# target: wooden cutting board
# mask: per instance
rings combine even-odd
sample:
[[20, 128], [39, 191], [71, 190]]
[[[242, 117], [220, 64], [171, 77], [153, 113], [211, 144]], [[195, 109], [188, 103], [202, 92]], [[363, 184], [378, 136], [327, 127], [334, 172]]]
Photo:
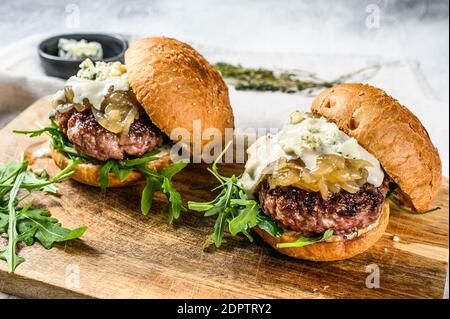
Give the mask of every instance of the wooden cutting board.
[[[242, 298], [265, 297], [298, 298], [442, 298], [448, 262], [448, 182], [446, 178], [434, 204], [443, 207], [439, 211], [421, 216], [410, 215], [393, 209], [388, 229], [379, 242], [367, 252], [346, 261], [321, 263], [296, 260], [282, 255], [270, 248], [257, 237], [253, 244], [242, 238], [226, 241], [220, 250], [211, 249], [203, 251], [202, 242], [212, 229], [213, 222], [193, 212], [186, 213], [172, 226], [166, 223], [168, 205], [162, 196], [156, 196], [150, 216], [144, 218], [140, 213], [140, 186], [110, 190], [104, 194], [100, 190], [71, 181], [64, 181], [59, 187], [62, 194], [60, 198], [37, 194], [35, 203], [45, 207], [67, 227], [88, 226], [88, 230], [81, 239], [46, 250], [37, 244], [20, 249], [20, 253], [27, 261], [18, 267], [15, 274], [7, 274], [5, 262], [0, 261], [0, 291], [19, 296], [48, 298], [53, 297], [140, 298]], [[50, 105], [45, 98], [31, 106], [0, 132], [0, 163], [19, 158], [20, 153], [46, 138], [33, 139], [12, 133], [12, 129], [35, 129], [35, 122], [46, 124]], [[198, 185], [213, 184], [214, 180], [203, 165], [191, 165], [175, 178], [175, 183], [185, 200], [204, 200], [212, 197], [207, 190], [196, 189]], [[50, 158], [34, 162], [34, 167], [45, 167], [53, 175], [57, 170]], [[380, 288], [366, 288], [366, 281], [375, 282], [369, 277], [374, 270], [380, 273]], [[241, 173], [241, 165], [227, 165], [222, 167], [224, 174]], [[394, 234], [400, 238], [399, 242], [392, 241]]]

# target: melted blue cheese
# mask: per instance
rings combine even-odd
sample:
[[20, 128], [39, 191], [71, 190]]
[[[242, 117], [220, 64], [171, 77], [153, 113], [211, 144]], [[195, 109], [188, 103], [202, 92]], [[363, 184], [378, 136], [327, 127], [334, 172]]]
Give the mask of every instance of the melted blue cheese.
[[103, 51], [102, 47], [100, 43], [94, 41], [90, 42], [84, 39], [79, 40], [60, 38], [58, 42], [58, 56], [67, 59], [75, 60], [79, 60], [88, 58], [92, 58], [99, 59], [103, 58]]
[[[76, 103], [82, 104], [84, 99], [87, 99], [92, 106], [100, 111], [101, 104], [105, 96], [108, 94], [109, 90], [116, 91], [129, 91], [129, 86], [126, 68], [124, 65], [119, 62], [108, 63], [104, 62], [97, 62], [94, 64], [91, 60], [87, 59], [80, 64], [80, 69], [76, 75], [69, 78], [66, 82], [65, 86], [71, 88], [74, 94], [73, 102]], [[55, 101], [65, 102], [64, 90], [60, 90], [53, 96], [52, 100]]]
[[316, 166], [317, 157], [322, 154], [333, 154], [342, 156], [351, 159], [360, 159], [368, 161], [372, 166], [367, 169], [368, 173], [368, 177], [367, 181], [377, 187], [381, 185], [384, 178], [384, 174], [378, 160], [361, 146], [358, 143], [355, 139], [350, 137], [339, 129], [336, 124], [329, 122], [326, 118], [320, 117], [314, 117], [309, 114], [297, 111], [291, 114], [289, 121], [279, 133], [272, 135], [268, 135], [261, 137], [252, 145], [247, 149], [248, 159], [244, 172], [239, 182], [244, 191], [251, 197], [256, 187], [260, 181], [263, 171], [267, 166], [283, 157], [288, 160], [297, 159], [301, 159], [309, 169], [314, 169]]

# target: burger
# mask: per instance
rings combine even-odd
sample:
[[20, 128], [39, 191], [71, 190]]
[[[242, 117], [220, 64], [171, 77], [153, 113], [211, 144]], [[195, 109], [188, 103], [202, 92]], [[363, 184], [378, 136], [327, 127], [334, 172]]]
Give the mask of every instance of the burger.
[[[171, 177], [185, 166], [184, 162], [172, 163], [171, 147], [180, 141], [181, 137], [172, 134], [173, 129], [182, 128], [188, 133], [188, 140], [184, 139], [183, 147], [190, 147], [193, 141], [194, 121], [201, 121], [200, 136], [207, 129], [212, 127], [223, 133], [225, 129], [234, 127], [233, 113], [230, 106], [227, 87], [220, 75], [201, 54], [187, 44], [171, 38], [158, 37], [141, 39], [130, 46], [125, 55], [125, 65], [118, 62], [109, 63], [86, 60], [81, 64], [78, 73], [67, 80], [63, 89], [57, 92], [52, 99], [54, 111], [51, 117], [52, 126], [36, 131], [20, 131], [35, 136], [45, 132], [51, 136], [51, 152], [56, 165], [62, 169], [76, 162], [75, 172], [71, 177], [78, 182], [103, 188], [119, 187], [146, 181], [142, 202], [143, 213], [148, 213], [151, 205], [151, 195], [156, 191], [162, 191], [167, 195], [174, 211], [171, 217], [177, 218], [181, 205], [180, 197], [170, 182]], [[202, 146], [212, 141], [200, 140]]]
[[[251, 239], [249, 230], [253, 229], [270, 245], [281, 253], [297, 258], [316, 261], [331, 261], [349, 258], [365, 251], [379, 240], [385, 231], [388, 224], [390, 210], [389, 199], [406, 210], [421, 214], [429, 208], [441, 183], [441, 163], [438, 152], [431, 142], [427, 132], [416, 116], [382, 90], [368, 85], [358, 84], [342, 84], [321, 93], [312, 103], [311, 113], [295, 112], [291, 114], [287, 123], [277, 134], [260, 137], [247, 151], [248, 155], [244, 173], [210, 205], [205, 207], [192, 202], [190, 207], [210, 215], [216, 212], [227, 190], [230, 194], [227, 218], [219, 215], [216, 227], [221, 219], [227, 221], [231, 235], [241, 232]], [[214, 240], [222, 235], [216, 231], [209, 239]]]

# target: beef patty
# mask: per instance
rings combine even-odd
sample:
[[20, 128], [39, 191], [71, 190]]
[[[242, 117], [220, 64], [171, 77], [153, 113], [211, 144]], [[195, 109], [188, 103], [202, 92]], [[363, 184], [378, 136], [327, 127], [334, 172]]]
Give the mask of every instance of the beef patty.
[[116, 159], [121, 160], [128, 156], [139, 157], [157, 147], [161, 145], [164, 141], [164, 135], [150, 121], [148, 117], [141, 115], [139, 119], [135, 120], [130, 127], [127, 137], [120, 144], [120, 135], [111, 132], [107, 130], [99, 124], [90, 110], [83, 112], [78, 112], [73, 110], [65, 113], [59, 112], [55, 112], [55, 121], [61, 130], [73, 144], [75, 149], [81, 154], [87, 155], [96, 159], [103, 161], [110, 159]]
[[270, 189], [268, 182], [266, 180], [262, 182], [257, 194], [261, 205], [265, 212], [271, 216], [283, 229], [297, 231], [304, 236], [312, 236], [321, 234], [329, 228], [333, 228], [335, 233], [340, 235], [349, 234], [369, 226], [379, 218], [387, 194], [389, 190], [389, 182], [386, 176], [381, 186], [376, 187], [369, 183], [365, 183], [358, 192], [353, 194], [343, 190], [338, 193], [330, 193], [327, 200], [323, 199], [319, 192], [309, 192], [300, 188], [292, 187]]

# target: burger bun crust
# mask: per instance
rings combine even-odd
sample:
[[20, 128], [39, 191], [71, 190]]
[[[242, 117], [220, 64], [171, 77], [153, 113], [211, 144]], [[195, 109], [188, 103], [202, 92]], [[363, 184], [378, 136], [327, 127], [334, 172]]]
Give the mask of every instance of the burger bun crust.
[[[125, 54], [129, 83], [137, 99], [156, 126], [178, 143], [179, 136], [171, 136], [173, 131], [180, 128], [185, 129], [191, 137], [190, 145], [194, 134], [194, 120], [201, 125], [201, 134], [211, 127], [221, 132], [223, 141], [225, 137], [225, 128], [234, 128], [234, 117], [230, 104], [227, 86], [219, 73], [202, 55], [189, 45], [175, 39], [163, 37], [155, 37], [153, 38], [143, 38], [132, 44]], [[206, 145], [211, 141], [202, 139], [202, 145]]]
[[299, 259], [315, 261], [335, 261], [347, 259], [355, 256], [364, 252], [376, 243], [381, 238], [387, 227], [389, 220], [390, 207], [388, 202], [386, 201], [383, 206], [378, 225], [369, 231], [353, 239], [334, 242], [321, 242], [300, 247], [292, 248], [277, 248], [277, 244], [297, 241], [298, 238], [288, 234], [284, 234], [277, 238], [272, 236], [263, 229], [256, 227], [254, 229], [268, 244], [281, 253]]

